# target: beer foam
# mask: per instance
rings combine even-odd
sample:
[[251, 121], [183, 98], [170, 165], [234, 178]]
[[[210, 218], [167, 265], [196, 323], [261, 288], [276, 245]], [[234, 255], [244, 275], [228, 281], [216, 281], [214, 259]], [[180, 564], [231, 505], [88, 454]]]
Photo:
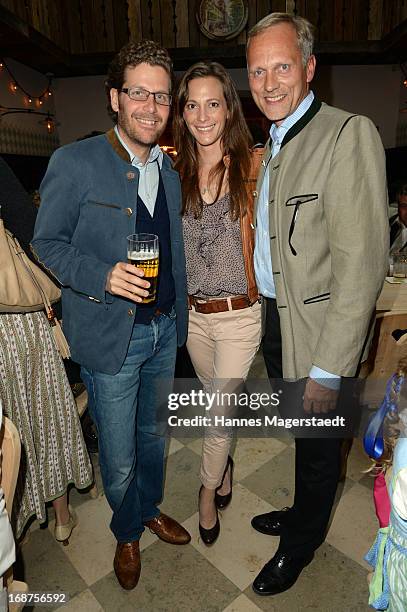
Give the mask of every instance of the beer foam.
[[127, 254], [128, 259], [142, 261], [154, 259], [158, 258], [158, 250], [156, 251], [147, 251], [143, 250], [141, 251], [128, 251], [128, 256]]

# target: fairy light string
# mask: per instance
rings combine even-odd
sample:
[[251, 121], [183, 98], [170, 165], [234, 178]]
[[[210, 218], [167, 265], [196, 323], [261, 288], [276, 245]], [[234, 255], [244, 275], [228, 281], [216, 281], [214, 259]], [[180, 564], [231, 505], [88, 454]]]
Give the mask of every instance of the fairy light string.
[[[46, 75], [48, 81], [46, 86], [40, 94], [33, 94], [24, 87], [15, 76], [10, 68], [7, 64], [4, 59], [0, 59], [0, 72], [4, 70], [8, 75], [10, 79], [9, 84], [9, 89], [14, 93], [21, 92], [23, 96], [25, 105], [36, 104], [37, 108], [41, 108], [46, 101], [52, 97], [52, 84], [53, 74]], [[45, 118], [38, 123], [45, 126], [49, 134], [52, 133], [56, 127], [56, 123], [54, 118], [54, 114], [48, 111], [44, 112], [38, 111], [33, 108], [19, 107], [11, 107], [0, 105], [0, 118], [10, 114], [18, 114], [22, 113], [39, 115]]]

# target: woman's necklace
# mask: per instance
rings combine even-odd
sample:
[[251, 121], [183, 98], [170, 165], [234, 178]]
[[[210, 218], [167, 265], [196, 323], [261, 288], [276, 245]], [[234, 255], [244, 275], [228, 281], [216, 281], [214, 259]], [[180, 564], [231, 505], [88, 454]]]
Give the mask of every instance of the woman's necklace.
[[[217, 192], [218, 188], [218, 185], [209, 185], [208, 183], [200, 186], [200, 193], [202, 198], [206, 195], [212, 200], [215, 196]], [[225, 183], [225, 179], [227, 176], [225, 172], [225, 176], [223, 179], [223, 184]], [[222, 188], [220, 191], [222, 192]]]
[[207, 186], [204, 186], [200, 189], [201, 197], [205, 196], [206, 194], [212, 199], [214, 195], [212, 189], [209, 185], [205, 185]]

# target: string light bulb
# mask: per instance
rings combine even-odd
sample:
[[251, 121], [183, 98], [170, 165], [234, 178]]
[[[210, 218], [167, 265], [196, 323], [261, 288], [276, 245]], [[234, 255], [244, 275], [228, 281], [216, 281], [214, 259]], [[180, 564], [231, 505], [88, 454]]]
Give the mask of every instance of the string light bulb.
[[45, 118], [39, 122], [40, 125], [44, 125], [46, 127], [47, 131], [49, 134], [53, 133], [57, 124], [55, 122], [52, 116], [48, 113], [47, 114]]

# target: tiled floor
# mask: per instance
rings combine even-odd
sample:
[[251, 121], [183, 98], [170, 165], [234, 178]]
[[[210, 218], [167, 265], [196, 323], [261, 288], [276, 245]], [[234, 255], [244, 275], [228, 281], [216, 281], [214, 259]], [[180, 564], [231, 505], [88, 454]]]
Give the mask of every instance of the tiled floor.
[[[275, 552], [278, 539], [254, 532], [249, 523], [253, 515], [289, 505], [293, 495], [293, 465], [294, 451], [291, 439], [253, 439], [243, 438], [238, 440], [234, 454], [236, 464], [234, 493], [231, 505], [221, 514], [221, 534], [214, 547], [206, 548], [198, 538], [197, 515], [198, 470], [201, 440], [172, 439], [169, 445], [163, 511], [177, 518], [192, 534], [192, 543], [184, 548], [161, 543], [152, 533], [145, 532], [142, 537], [142, 573], [138, 588], [129, 592], [122, 590], [116, 581], [112, 566], [115, 542], [108, 527], [110, 511], [102, 491], [98, 466], [95, 467], [99, 488], [99, 497], [92, 500], [88, 494], [71, 493], [71, 502], [76, 508], [80, 522], [66, 548], [53, 539], [53, 523], [51, 519], [48, 529], [33, 527], [22, 549], [16, 577], [23, 572], [31, 591], [67, 591], [71, 600], [61, 608], [66, 612], [123, 611], [152, 612], [242, 612], [269, 611], [296, 612], [302, 610], [333, 612], [368, 610], [367, 566], [362, 557], [375, 537], [377, 527], [372, 500], [372, 482], [361, 471], [368, 466], [359, 441], [355, 441], [349, 460], [347, 479], [338, 492], [338, 501], [326, 542], [320, 548], [313, 563], [305, 569], [295, 586], [287, 592], [275, 597], [258, 597], [252, 592], [251, 583], [262, 566]], [[259, 377], [264, 374], [260, 356], [251, 373]]]

